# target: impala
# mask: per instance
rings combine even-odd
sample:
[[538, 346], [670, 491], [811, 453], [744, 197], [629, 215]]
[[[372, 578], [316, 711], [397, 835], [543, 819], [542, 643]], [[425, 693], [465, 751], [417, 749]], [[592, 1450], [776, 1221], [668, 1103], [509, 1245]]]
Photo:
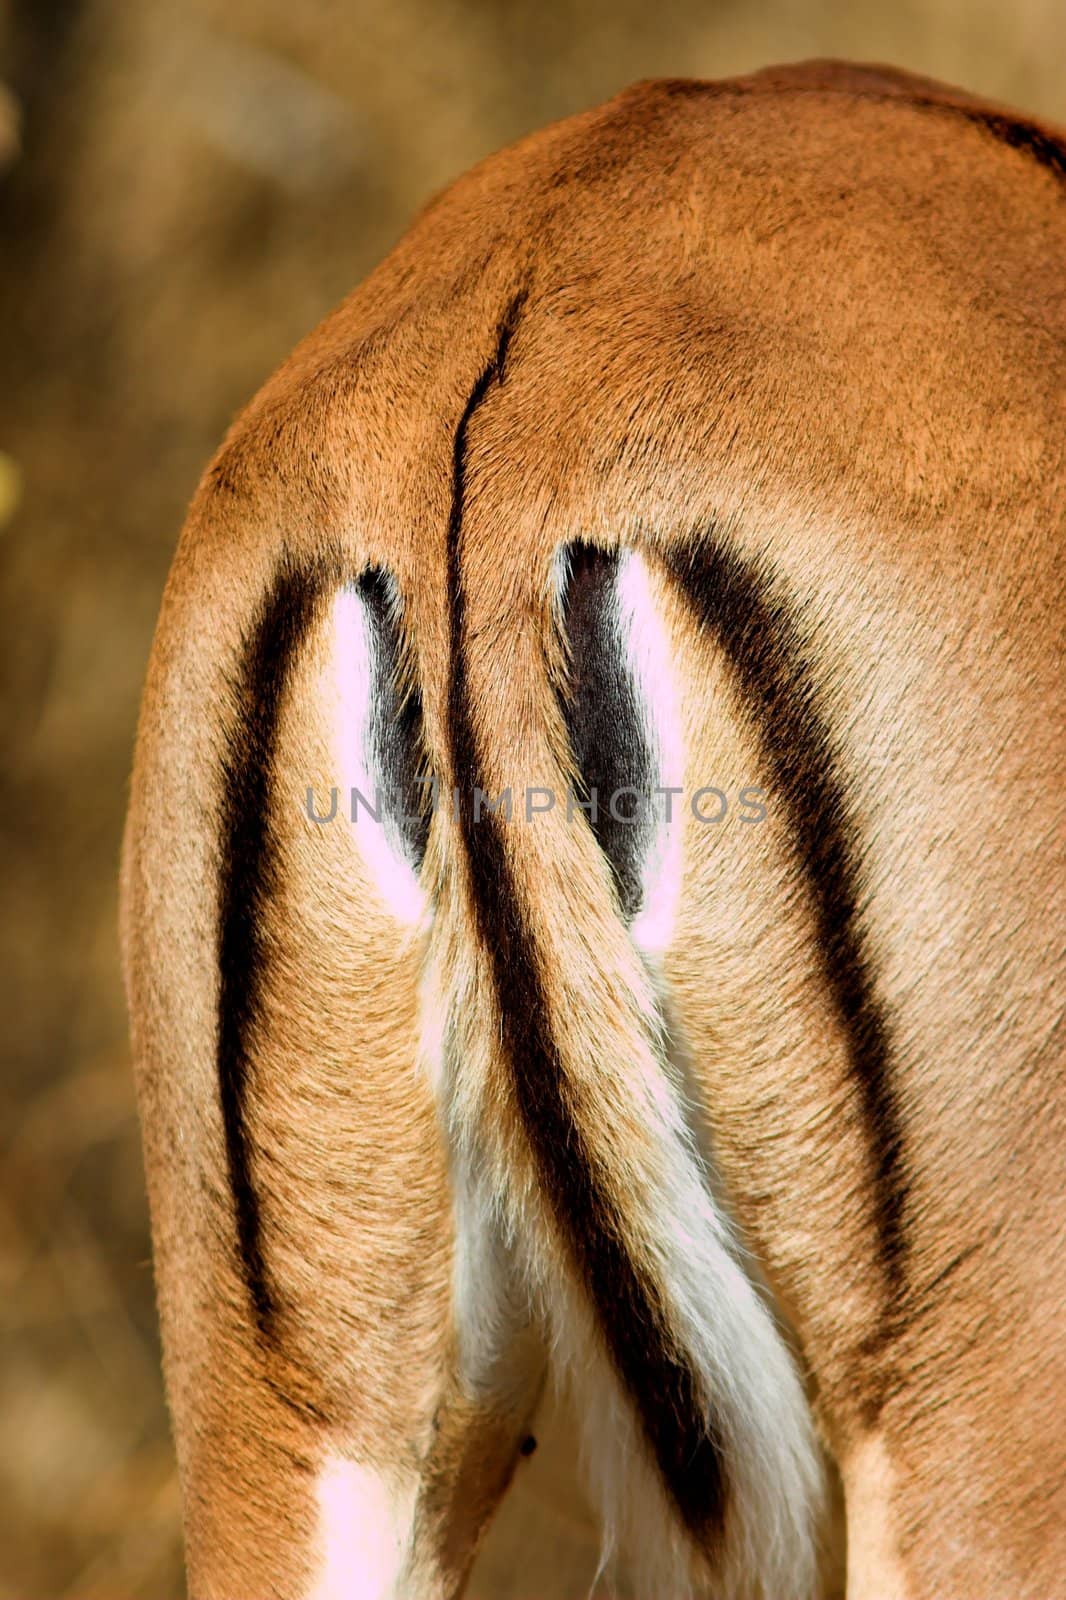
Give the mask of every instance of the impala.
[[[1053, 129], [893, 69], [809, 64], [727, 82], [644, 83], [485, 162], [432, 202], [383, 265], [296, 352], [235, 423], [199, 488], [168, 581], [144, 695], [123, 860], [123, 936], [169, 1394], [183, 1491], [190, 1590], [200, 1600], [439, 1600], [461, 1594], [482, 1536], [519, 1465], [546, 1382], [571, 1394], [607, 1552], [625, 1560], [637, 1596], [805, 1599], [821, 1592], [829, 1481], [843, 1488], [848, 1600], [1044, 1600], [1066, 1593], [1066, 1101], [1059, 1020], [1064, 958], [1063, 535], [1066, 524], [1066, 145]], [[557, 803], [506, 806], [532, 789]]]

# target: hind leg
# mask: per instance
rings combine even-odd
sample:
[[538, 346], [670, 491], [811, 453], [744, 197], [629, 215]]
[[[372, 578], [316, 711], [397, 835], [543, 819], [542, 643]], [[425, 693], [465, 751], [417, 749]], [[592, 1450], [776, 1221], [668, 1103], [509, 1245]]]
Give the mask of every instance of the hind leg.
[[[195, 1600], [260, 1600], [268, 1596], [427, 1600], [458, 1594], [481, 1532], [513, 1469], [540, 1379], [541, 1357], [519, 1292], [484, 1306], [459, 1286], [455, 1183], [434, 1085], [442, 1067], [427, 1034], [423, 985], [434, 918], [415, 846], [381, 825], [303, 808], [304, 785], [320, 796], [384, 782], [364, 703], [376, 695], [383, 725], [394, 727], [387, 609], [373, 584], [332, 598], [279, 581], [235, 671], [241, 707], [220, 791], [214, 694], [186, 667], [179, 705], [141, 752], [126, 840], [123, 892], [124, 944], [167, 1381], [179, 1458], [191, 1593]], [[475, 1364], [464, 1357], [459, 1326], [483, 1315], [491, 1332]], [[287, 678], [268, 730], [261, 726], [272, 675]], [[204, 819], [222, 818], [216, 838]]]
[[[463, 1383], [442, 1371], [424, 1372], [425, 1392], [440, 1397], [409, 1432], [387, 1435], [378, 1396], [368, 1393], [345, 1404], [297, 1401], [250, 1352], [245, 1352], [196, 1399], [175, 1408], [182, 1456], [190, 1595], [207, 1600], [234, 1600], [238, 1595], [304, 1597], [315, 1600], [443, 1600], [461, 1593], [480, 1539], [521, 1457], [532, 1398], [520, 1383], [509, 1394], [472, 1398]], [[380, 1376], [384, 1391], [397, 1368]]]
[[[190, 1591], [195, 1600], [317, 1596], [322, 1600], [439, 1600], [459, 1594], [480, 1537], [515, 1468], [541, 1382], [544, 1358], [521, 1292], [502, 1293], [494, 1304], [459, 1305], [454, 1195], [431, 1089], [407, 1050], [364, 1031], [359, 1051], [336, 1050], [336, 1006], [282, 1044], [280, 1015], [256, 1062], [264, 1090], [250, 1120], [268, 1314], [249, 1295], [248, 1266], [236, 1250], [225, 1176], [210, 1169], [219, 1146], [214, 1104], [190, 1097], [191, 1072], [156, 1073], [144, 1105], [167, 1377], [182, 1476]], [[475, 1363], [464, 1357], [459, 1330], [483, 1318], [488, 1330]], [[405, 1021], [399, 995], [393, 990], [388, 1026]]]
[[[291, 1032], [279, 1006], [261, 1035], [256, 1066], [261, 1089], [248, 1122], [260, 1223], [261, 1302], [249, 1293], [249, 1265], [237, 1249], [214, 1096], [197, 1090], [208, 1076], [191, 1056], [189, 1026], [168, 1033], [176, 1054], [163, 1057], [158, 1013], [140, 1042], [144, 1118], [166, 1368], [182, 1481], [190, 1593], [197, 1600], [316, 1596], [330, 1600], [440, 1600], [459, 1593], [483, 1531], [515, 1468], [541, 1382], [543, 1355], [522, 1295], [507, 1279], [492, 1301], [493, 1275], [483, 1272], [471, 1305], [470, 1273], [457, 1271], [455, 1198], [431, 1087], [414, 1065], [412, 1006], [380, 957], [378, 977], [389, 999], [378, 1032], [337, 1029], [340, 1000], [309, 1011]], [[471, 1361], [459, 1331], [480, 1321], [489, 1332]]]

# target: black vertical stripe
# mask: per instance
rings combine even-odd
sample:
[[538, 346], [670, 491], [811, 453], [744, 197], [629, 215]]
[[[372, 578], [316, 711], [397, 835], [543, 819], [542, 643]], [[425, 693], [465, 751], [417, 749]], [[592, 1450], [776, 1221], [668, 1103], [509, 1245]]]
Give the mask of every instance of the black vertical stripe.
[[523, 301], [515, 299], [500, 327], [495, 353], [476, 381], [458, 424], [454, 440], [453, 493], [448, 532], [448, 563], [452, 673], [448, 705], [454, 779], [459, 789], [459, 816], [479, 936], [490, 960], [503, 1048], [512, 1071], [520, 1116], [546, 1192], [593, 1305], [613, 1363], [635, 1404], [659, 1470], [685, 1525], [708, 1547], [722, 1535], [729, 1493], [720, 1427], [707, 1417], [709, 1401], [670, 1330], [667, 1312], [656, 1285], [642, 1280], [626, 1248], [624, 1227], [569, 1103], [563, 1065], [551, 1026], [532, 936], [520, 906], [499, 817], [490, 812], [474, 820], [473, 793], [482, 786], [466, 660], [466, 625], [462, 554], [469, 423], [492, 387], [504, 383], [507, 356]]
[[401, 685], [402, 640], [398, 620], [398, 601], [392, 577], [381, 567], [371, 567], [359, 579], [358, 590], [364, 605], [370, 639], [372, 674], [371, 688], [370, 767], [380, 775], [381, 810], [393, 840], [417, 872], [421, 868], [428, 840], [430, 820], [428, 784], [420, 781], [429, 775], [423, 742], [421, 693], [416, 685], [405, 692]]
[[255, 1035], [262, 1017], [267, 955], [264, 927], [268, 904], [277, 887], [278, 851], [270, 815], [279, 715], [292, 664], [312, 622], [323, 581], [322, 575], [284, 560], [246, 640], [235, 686], [236, 712], [223, 762], [222, 789], [217, 1064], [230, 1187], [233, 1199], [240, 1263], [257, 1323], [265, 1337], [271, 1334], [277, 1303], [264, 1258], [259, 1198], [252, 1176], [248, 1102]]
[[[564, 630], [570, 657], [569, 683], [559, 699], [583, 790], [582, 799], [591, 804], [590, 827], [612, 871], [623, 916], [631, 921], [640, 910], [643, 891], [642, 871], [654, 833], [655, 821], [651, 797], [657, 780], [643, 707], [617, 629], [619, 554], [577, 541], [567, 547], [568, 572], [563, 597]], [[612, 807], [612, 799], [625, 788], [639, 791], [640, 801], [628, 794]]]
[[905, 1286], [907, 1190], [900, 1112], [893, 1082], [889, 1033], [861, 930], [859, 844], [840, 772], [839, 759], [796, 626], [762, 572], [746, 562], [711, 529], [670, 558], [674, 574], [701, 622], [721, 647], [736, 679], [742, 704], [749, 711], [775, 791], [784, 804], [813, 907], [818, 944], [827, 982], [845, 1033], [850, 1066], [859, 1088], [871, 1158], [878, 1251], [892, 1319], [898, 1311]]
[[[235, 712], [222, 765], [218, 957], [220, 985], [216, 1065], [240, 1264], [257, 1324], [264, 1337], [272, 1337], [279, 1303], [265, 1257], [260, 1199], [253, 1177], [249, 1101], [256, 1049], [261, 1043], [270, 954], [265, 931], [270, 901], [279, 888], [279, 848], [271, 813], [280, 784], [276, 766], [278, 726], [285, 692], [301, 648], [325, 599], [347, 581], [340, 558], [328, 555], [301, 567], [283, 559], [245, 642], [234, 687]], [[412, 777], [423, 767], [421, 705], [417, 694], [401, 698], [397, 684], [400, 645], [392, 578], [378, 568], [368, 568], [355, 585], [366, 609], [372, 659], [371, 743], [381, 763], [389, 812], [417, 867], [421, 861], [427, 824]], [[300, 784], [293, 783], [293, 822]]]

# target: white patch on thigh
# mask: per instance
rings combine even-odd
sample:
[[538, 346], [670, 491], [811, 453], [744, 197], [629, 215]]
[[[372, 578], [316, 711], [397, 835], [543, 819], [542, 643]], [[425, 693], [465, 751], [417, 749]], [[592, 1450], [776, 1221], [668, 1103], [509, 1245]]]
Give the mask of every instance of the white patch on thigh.
[[401, 1498], [391, 1491], [382, 1477], [371, 1469], [337, 1456], [326, 1461], [318, 1480], [320, 1573], [308, 1600], [406, 1600], [398, 1585], [403, 1575], [413, 1522], [414, 1490]]
[[843, 1474], [848, 1511], [848, 1558], [847, 1595], [858, 1600], [907, 1600], [908, 1588], [901, 1565], [891, 1514], [895, 1475], [883, 1438], [873, 1434], [857, 1448], [846, 1463]]
[[[620, 643], [643, 707], [646, 732], [653, 752], [659, 788], [684, 788], [684, 753], [678, 692], [669, 636], [655, 599], [647, 565], [638, 553], [630, 551], [621, 560], [616, 592]], [[670, 943], [680, 899], [683, 867], [682, 846], [684, 800], [682, 794], [652, 796], [655, 826], [642, 872], [643, 890], [641, 908], [629, 932], [638, 948], [646, 955], [661, 958]]]

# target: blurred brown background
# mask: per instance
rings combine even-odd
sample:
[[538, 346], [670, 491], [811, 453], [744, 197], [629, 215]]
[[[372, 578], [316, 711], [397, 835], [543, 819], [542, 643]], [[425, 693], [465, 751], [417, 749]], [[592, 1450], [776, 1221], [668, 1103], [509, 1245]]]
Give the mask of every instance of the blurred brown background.
[[137, 698], [160, 590], [188, 496], [225, 423], [292, 345], [385, 252], [421, 201], [477, 158], [539, 124], [592, 104], [635, 78], [660, 74], [721, 75], [774, 61], [826, 53], [896, 62], [1066, 120], [1063, 0], [880, 0], [866, 7], [836, 0], [308, 0], [0, 0], [0, 678], [3, 684], [0, 1011], [5, 1045], [0, 1123], [0, 1600], [162, 1600], [181, 1593], [176, 1484], [160, 1388], [147, 1229], [115, 940], [115, 871]]

